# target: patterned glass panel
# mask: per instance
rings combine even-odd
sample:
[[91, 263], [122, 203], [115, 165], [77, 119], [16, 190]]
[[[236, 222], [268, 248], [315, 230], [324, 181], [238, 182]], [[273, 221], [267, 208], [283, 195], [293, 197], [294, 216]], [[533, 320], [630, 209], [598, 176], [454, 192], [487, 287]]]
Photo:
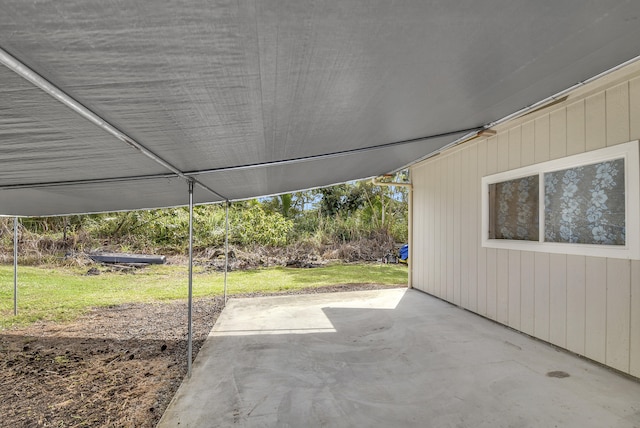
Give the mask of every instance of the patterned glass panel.
[[535, 175], [502, 182], [490, 185], [491, 203], [491, 210], [493, 219], [490, 234], [490, 239], [504, 239], [538, 241], [539, 237], [539, 176]]
[[582, 166], [544, 174], [545, 198], [545, 241], [558, 242], [615, 245], [625, 245], [625, 195], [624, 158], [600, 163]]

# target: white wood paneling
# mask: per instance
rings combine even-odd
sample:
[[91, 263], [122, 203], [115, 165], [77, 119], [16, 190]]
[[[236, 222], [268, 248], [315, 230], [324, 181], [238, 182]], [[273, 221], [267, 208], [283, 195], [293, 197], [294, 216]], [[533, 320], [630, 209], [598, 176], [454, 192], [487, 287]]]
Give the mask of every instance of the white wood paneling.
[[445, 173], [447, 166], [445, 162], [436, 162], [435, 167], [436, 173], [440, 179], [437, 184], [437, 191], [434, 209], [436, 216], [435, 241], [436, 247], [433, 253], [435, 258], [434, 261], [435, 280], [433, 284], [433, 294], [442, 298], [441, 288], [442, 290], [443, 274], [446, 278], [446, 270], [442, 268], [444, 263], [446, 263], [446, 259], [443, 254], [445, 248], [443, 243], [446, 238], [447, 214], [445, 207], [442, 200], [447, 190], [445, 179]]
[[[487, 249], [478, 245], [477, 270], [477, 312], [482, 315], [487, 315], [487, 302], [486, 298], [487, 294]], [[481, 179], [487, 172], [487, 160], [488, 144], [483, 142], [477, 145], [477, 169], [478, 179], [476, 187], [480, 192], [480, 184]], [[479, 213], [481, 209], [480, 198], [476, 198], [476, 209], [478, 214], [476, 223], [477, 227], [476, 235], [480, 243], [480, 234], [482, 229], [480, 224], [482, 217]]]
[[517, 126], [517, 127], [509, 131], [508, 160], [508, 169], [513, 169], [521, 167], [521, 161], [522, 149], [521, 145], [522, 135], [522, 126]]
[[586, 311], [585, 348], [585, 355], [590, 358], [601, 363], [605, 363], [606, 345], [606, 310], [607, 306], [606, 302], [607, 296], [606, 288], [607, 272], [607, 266], [606, 259], [594, 257], [586, 257]]
[[550, 132], [549, 136], [550, 140], [549, 149], [549, 153], [550, 159], [556, 159], [564, 157], [567, 155], [567, 128], [566, 124], [567, 120], [566, 108], [561, 108], [550, 113]]
[[509, 263], [509, 250], [499, 249], [496, 252], [496, 319], [501, 323], [508, 324], [509, 312], [509, 271], [511, 267]]
[[509, 251], [508, 254], [508, 307], [508, 320], [507, 324], [514, 329], [520, 329], [521, 321], [521, 251]]
[[470, 187], [471, 179], [469, 170], [471, 161], [470, 156], [470, 150], [465, 150], [461, 152], [460, 169], [460, 245], [460, 305], [465, 308], [469, 308], [469, 280], [470, 276], [469, 261], [472, 244], [469, 237], [475, 232], [472, 227], [473, 219], [471, 210], [472, 200], [471, 198], [472, 194]]
[[585, 136], [586, 151], [589, 151], [604, 147], [606, 146], [606, 125], [605, 102], [605, 96], [604, 92], [600, 92], [585, 99]]
[[532, 120], [524, 123], [521, 128], [521, 157], [520, 166], [526, 166], [535, 163], [535, 121]]
[[448, 246], [450, 242], [448, 233], [449, 231], [449, 216], [447, 202], [448, 201], [449, 189], [448, 185], [450, 184], [448, 172], [449, 168], [448, 162], [449, 158], [448, 157], [443, 159], [442, 163], [442, 177], [441, 184], [442, 192], [440, 196], [440, 201], [441, 207], [440, 211], [441, 215], [441, 239], [440, 246], [441, 250], [440, 263], [440, 279], [438, 295], [446, 300], [447, 288], [447, 270]]
[[493, 172], [501, 172], [505, 171], [509, 169], [509, 132], [502, 132], [497, 135], [497, 160], [496, 167], [497, 169]]
[[610, 259], [598, 257], [483, 248], [481, 242], [480, 180], [484, 176], [640, 138], [640, 76], [631, 74], [627, 80], [620, 78], [571, 96], [566, 101], [532, 113], [528, 116], [500, 126], [496, 137], [477, 140], [452, 149], [413, 168], [414, 192], [414, 286], [517, 329], [640, 378], [640, 260]]
[[[437, 222], [437, 216], [439, 212], [436, 206], [436, 193], [440, 186], [440, 175], [438, 174], [438, 170], [435, 166], [429, 169], [429, 174], [427, 174], [428, 186], [431, 192], [431, 197], [429, 200], [429, 218], [427, 219], [428, 241], [427, 247], [426, 249], [429, 262], [428, 267], [429, 271], [426, 274], [429, 293], [434, 294], [436, 287], [436, 270], [439, 266], [436, 262], [437, 236], [437, 228], [439, 225]], [[412, 251], [410, 247], [408, 251]], [[414, 188], [414, 194], [416, 191]]]
[[[422, 260], [418, 259], [410, 265], [413, 286], [418, 289], [425, 290], [425, 284], [423, 274], [425, 267], [429, 261], [426, 254], [421, 250], [427, 240], [422, 225], [422, 219], [431, 211], [428, 209], [420, 209], [416, 210], [416, 206], [423, 207], [428, 207], [427, 200], [429, 193], [428, 191], [422, 191], [413, 196], [412, 204], [413, 234], [416, 237], [422, 237], [414, 242], [414, 253], [412, 256], [416, 254], [422, 256]], [[424, 181], [424, 175], [425, 168], [424, 166], [414, 168], [411, 173], [413, 183], [418, 187], [426, 189]]]
[[549, 341], [549, 314], [550, 310], [549, 291], [549, 283], [550, 255], [545, 253], [535, 253], [534, 264], [534, 335], [546, 341]]
[[481, 217], [479, 208], [480, 200], [480, 179], [478, 175], [478, 159], [479, 157], [477, 144], [473, 144], [469, 149], [469, 181], [465, 184], [470, 194], [470, 208], [469, 213], [471, 218], [468, 224], [473, 227], [468, 231], [469, 249], [469, 263], [468, 267], [469, 273], [468, 283], [469, 305], [467, 308], [473, 311], [478, 311], [478, 260], [479, 234]]
[[[413, 286], [427, 292], [431, 289], [432, 283], [433, 261], [433, 253], [431, 250], [435, 247], [433, 230], [429, 223], [433, 224], [434, 220], [434, 202], [435, 194], [432, 180], [435, 176], [434, 169], [429, 165], [425, 165], [423, 172], [423, 177], [419, 185], [414, 180], [415, 169], [411, 171], [411, 179], [414, 184], [412, 191], [413, 197], [413, 218], [421, 216], [423, 211], [428, 214], [424, 216], [424, 230], [416, 229], [414, 223], [412, 231], [413, 235], [414, 253], [412, 254], [413, 272], [415, 272], [420, 264], [423, 273], [419, 281], [414, 273]], [[417, 186], [424, 186], [425, 191], [415, 191], [420, 188]], [[420, 193], [427, 193], [422, 198], [418, 199]], [[423, 206], [417, 201], [421, 199]], [[418, 244], [421, 240], [426, 242]]]
[[445, 289], [442, 294], [448, 301], [453, 302], [453, 292], [454, 286], [453, 282], [454, 260], [454, 208], [453, 199], [455, 176], [459, 173], [454, 170], [454, 156], [447, 156], [447, 167], [446, 180], [447, 190], [444, 198], [444, 202], [446, 206], [446, 223], [447, 227], [446, 232], [445, 246], [446, 250], [446, 263], [445, 265], [446, 273], [444, 285]]
[[606, 142], [607, 146], [611, 146], [629, 141], [630, 130], [629, 115], [629, 86], [627, 81], [606, 91]]
[[586, 269], [584, 256], [568, 255], [566, 267], [567, 275], [567, 349], [582, 355], [585, 354], [585, 326], [586, 315], [585, 311], [586, 305], [585, 275]]
[[[416, 192], [414, 187], [414, 218], [420, 214], [420, 211], [424, 211], [426, 215], [423, 216], [422, 230], [414, 230], [414, 246], [416, 246], [416, 251], [414, 255], [414, 265], [418, 264], [420, 260], [426, 259], [426, 263], [423, 264], [422, 276], [423, 280], [422, 289], [432, 293], [433, 285], [433, 264], [434, 256], [432, 250], [434, 247], [434, 235], [433, 230], [435, 202], [435, 196], [433, 180], [437, 178], [434, 172], [434, 168], [427, 167], [423, 174], [421, 182], [428, 190], [426, 197], [421, 200], [426, 204], [425, 209], [416, 202], [418, 194], [423, 192]], [[416, 242], [420, 240], [426, 241], [421, 246]], [[420, 257], [419, 249], [423, 251], [424, 256]]]
[[[418, 268], [420, 269], [419, 281], [414, 273], [413, 287], [419, 287], [425, 291], [429, 289], [430, 283], [427, 277], [427, 273], [432, 269], [432, 254], [428, 248], [433, 239], [431, 231], [429, 227], [429, 220], [433, 215], [433, 192], [414, 192], [414, 216], [414, 228], [419, 227], [413, 231], [415, 237], [413, 241], [414, 249], [414, 266], [413, 270], [415, 273]], [[431, 175], [431, 168], [423, 168], [419, 181], [416, 176], [412, 176], [413, 181], [421, 186], [430, 187], [430, 184], [428, 180]], [[415, 259], [415, 254], [425, 254], [422, 258]], [[418, 218], [420, 223], [415, 223]], [[420, 195], [420, 193], [426, 193], [426, 195]], [[421, 208], [426, 206], [426, 210]], [[422, 207], [417, 210], [416, 207]]]
[[461, 224], [462, 182], [461, 154], [458, 150], [453, 157], [453, 170], [454, 190], [452, 194], [453, 216], [453, 250], [452, 254], [453, 260], [453, 302], [461, 306]]
[[630, 127], [630, 140], [640, 139], [640, 78], [635, 78], [637, 79], [632, 79], [629, 83], [629, 105], [630, 111], [629, 115]]
[[585, 151], [585, 105], [584, 100], [581, 100], [572, 104], [567, 107], [567, 155], [571, 155], [581, 153]]
[[[425, 271], [428, 270], [431, 258], [428, 252], [424, 251], [427, 244], [430, 241], [428, 233], [425, 227], [426, 218], [431, 214], [431, 204], [427, 201], [431, 196], [431, 192], [426, 191], [414, 193], [412, 207], [413, 231], [415, 236], [421, 238], [413, 240], [413, 252], [423, 257], [415, 260], [410, 266], [412, 274], [412, 283], [413, 287], [426, 291], [427, 287], [427, 283], [425, 280]], [[424, 167], [415, 168], [412, 172], [412, 180], [416, 187], [426, 189], [427, 184], [426, 177], [429, 169]], [[416, 207], [421, 207], [421, 209], [416, 209]]]
[[[417, 263], [419, 259], [414, 261], [412, 270], [414, 274], [413, 282], [413, 286], [426, 291], [429, 287], [429, 283], [426, 277], [426, 273], [432, 268], [432, 257], [430, 252], [427, 248], [432, 239], [428, 223], [433, 213], [431, 200], [432, 196], [432, 192], [419, 192], [413, 195], [413, 222], [414, 232], [414, 236], [419, 236], [419, 239], [414, 239], [412, 243], [415, 254], [423, 254], [422, 263]], [[419, 186], [425, 188], [429, 186], [428, 179], [430, 172], [430, 168], [423, 168], [419, 177], [414, 173], [412, 177], [413, 182]], [[416, 210], [416, 206], [421, 208]], [[423, 210], [422, 207], [427, 207]]]
[[535, 283], [534, 279], [535, 271], [535, 260], [533, 252], [523, 251], [521, 254], [521, 315], [520, 327], [522, 331], [530, 335], [535, 335]]
[[566, 255], [562, 254], [551, 254], [550, 257], [549, 287], [550, 293], [550, 307], [549, 318], [550, 334], [549, 338], [550, 342], [562, 347], [566, 347], [566, 329], [567, 295], [567, 287], [566, 282], [567, 270]]
[[630, 372], [633, 376], [640, 377], [640, 261], [636, 260], [632, 261], [631, 280], [631, 300], [630, 329]]
[[622, 259], [607, 259], [607, 288], [606, 293], [607, 297], [606, 316], [606, 358], [605, 363], [610, 366], [625, 372], [629, 372], [630, 306], [631, 285], [630, 272], [630, 261]]
[[437, 245], [434, 251], [434, 262], [436, 275], [434, 285], [434, 294], [439, 297], [443, 297], [442, 292], [446, 278], [446, 249], [445, 245], [446, 235], [446, 207], [445, 203], [446, 185], [446, 162], [439, 162], [436, 173], [440, 175], [437, 183], [438, 191], [437, 205], [435, 210], [436, 220], [435, 232], [437, 237]]
[[492, 174], [498, 172], [498, 141], [496, 137], [493, 137], [486, 140], [486, 165], [483, 176], [484, 175]]
[[491, 319], [496, 320], [497, 318], [497, 272], [496, 268], [497, 262], [497, 250], [493, 248], [488, 248], [486, 258], [486, 316]]
[[[430, 292], [435, 295], [436, 286], [438, 279], [436, 272], [439, 270], [439, 262], [438, 255], [440, 251], [440, 248], [438, 239], [440, 226], [439, 217], [439, 206], [437, 205], [436, 196], [431, 201], [433, 205], [431, 209], [432, 216], [430, 226], [432, 235], [434, 238], [430, 244], [429, 247], [431, 262], [431, 271], [427, 273], [430, 283]], [[432, 170], [430, 186], [435, 196], [440, 187], [440, 178], [439, 170], [435, 164]]]
[[535, 135], [534, 146], [534, 163], [543, 162], [549, 160], [550, 150], [550, 143], [549, 134], [550, 130], [549, 115], [547, 114], [535, 120], [535, 126], [534, 131]]

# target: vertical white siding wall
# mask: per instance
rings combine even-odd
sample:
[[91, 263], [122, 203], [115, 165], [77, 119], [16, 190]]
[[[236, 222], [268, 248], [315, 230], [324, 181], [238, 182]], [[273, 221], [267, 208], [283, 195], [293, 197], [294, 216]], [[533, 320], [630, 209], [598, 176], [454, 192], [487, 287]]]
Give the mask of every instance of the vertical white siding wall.
[[640, 378], [640, 261], [484, 248], [480, 246], [480, 199], [481, 177], [491, 174], [621, 143], [640, 138], [640, 77], [621, 79], [619, 75], [615, 83], [596, 83], [563, 103], [502, 125], [494, 137], [472, 141], [412, 167], [414, 188], [413, 221], [413, 286], [494, 320]]

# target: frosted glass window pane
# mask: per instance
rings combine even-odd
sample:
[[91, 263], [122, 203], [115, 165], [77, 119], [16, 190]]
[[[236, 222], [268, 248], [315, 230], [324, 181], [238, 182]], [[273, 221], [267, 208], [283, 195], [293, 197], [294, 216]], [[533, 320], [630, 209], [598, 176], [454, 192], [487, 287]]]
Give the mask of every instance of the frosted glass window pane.
[[624, 158], [547, 173], [544, 174], [545, 198], [545, 242], [555, 242], [613, 245], [625, 245], [626, 240], [625, 221], [625, 183]]
[[501, 239], [539, 241], [539, 175], [534, 175], [512, 180], [495, 183], [489, 186], [490, 197], [491, 225], [489, 239]]

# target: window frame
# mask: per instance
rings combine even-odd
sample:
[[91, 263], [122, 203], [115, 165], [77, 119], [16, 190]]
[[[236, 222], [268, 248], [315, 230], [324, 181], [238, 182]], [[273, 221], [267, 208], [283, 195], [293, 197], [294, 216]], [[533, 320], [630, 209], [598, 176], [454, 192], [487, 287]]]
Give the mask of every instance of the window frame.
[[[629, 259], [640, 259], [640, 160], [638, 139], [626, 143], [536, 164], [482, 177], [481, 184], [481, 202], [482, 216], [481, 239], [482, 247], [563, 254]], [[616, 159], [624, 159], [625, 176], [624, 181], [625, 203], [625, 245], [614, 245], [550, 242], [545, 241], [545, 187], [544, 183], [545, 173], [560, 171], [586, 165], [595, 164]], [[499, 239], [489, 239], [490, 212], [489, 199], [489, 185], [533, 175], [539, 175], [538, 231], [540, 240], [534, 241]]]

